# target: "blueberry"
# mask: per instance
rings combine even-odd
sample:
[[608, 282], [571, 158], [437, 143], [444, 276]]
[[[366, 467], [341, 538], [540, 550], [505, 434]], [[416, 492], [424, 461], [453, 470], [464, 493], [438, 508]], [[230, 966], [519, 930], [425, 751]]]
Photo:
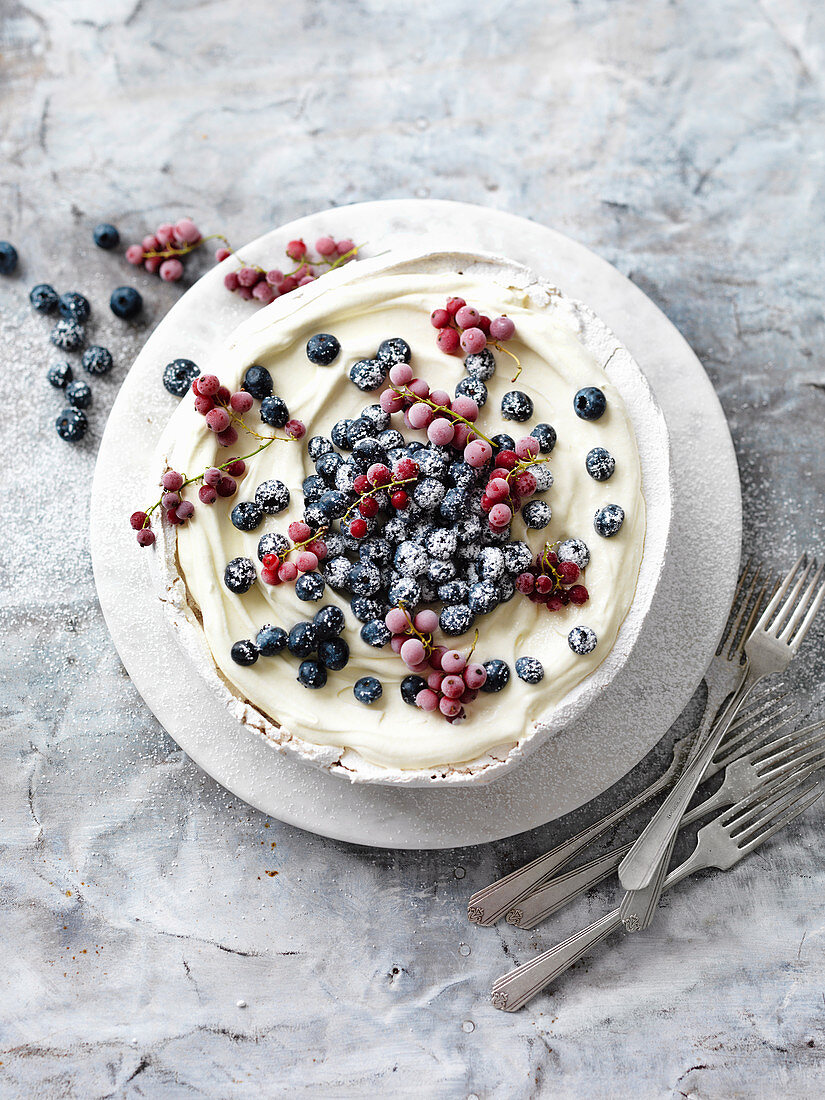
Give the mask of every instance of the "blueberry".
[[376, 437], [376, 430], [374, 425], [367, 417], [360, 417], [350, 422], [348, 430], [348, 441], [351, 449], [354, 449], [358, 442], [364, 439]]
[[328, 451], [318, 456], [315, 460], [315, 467], [318, 475], [328, 484], [334, 484], [337, 471], [344, 461], [343, 457], [336, 451]]
[[457, 574], [456, 568], [452, 561], [444, 561], [436, 559], [432, 559], [429, 563], [426, 576], [428, 581], [435, 585], [437, 589], [441, 586], [455, 579]]
[[404, 447], [404, 437], [397, 429], [389, 428], [380, 432], [378, 439], [379, 444], [387, 451], [396, 448]]
[[85, 340], [85, 331], [82, 326], [71, 320], [62, 319], [55, 324], [50, 334], [50, 341], [54, 346], [67, 351], [77, 351], [82, 347]]
[[268, 370], [260, 365], [251, 365], [245, 373], [241, 389], [251, 394], [254, 398], [262, 400], [272, 394], [273, 387], [272, 378]]
[[296, 596], [300, 599], [306, 601], [319, 601], [323, 596], [326, 585], [323, 576], [317, 572], [309, 572], [299, 576], [295, 582], [294, 588]]
[[560, 562], [574, 562], [582, 571], [586, 568], [590, 560], [590, 553], [588, 547], [582, 540], [572, 538], [563, 541], [557, 548], [557, 555]]
[[361, 541], [358, 550], [360, 560], [372, 563], [380, 568], [389, 565], [393, 552], [389, 541], [381, 537]]
[[536, 481], [536, 492], [543, 492], [552, 487], [554, 481], [554, 477], [547, 463], [533, 465], [530, 471], [533, 475]]
[[306, 444], [309, 457], [314, 461], [318, 459], [322, 454], [332, 452], [333, 448], [332, 441], [323, 436], [317, 435], [310, 438]]
[[505, 545], [502, 549], [505, 568], [508, 574], [516, 575], [528, 569], [532, 561], [532, 553], [530, 548], [525, 542], [515, 541]]
[[260, 525], [263, 519], [263, 513], [261, 507], [253, 501], [239, 502], [232, 510], [231, 515], [231, 521], [236, 528], [242, 531], [252, 531]]
[[438, 597], [445, 605], [450, 605], [466, 603], [468, 596], [468, 586], [464, 581], [456, 579], [448, 582], [439, 586], [437, 592]]
[[398, 363], [409, 363], [411, 358], [411, 350], [406, 341], [399, 337], [385, 339], [379, 346], [376, 357], [381, 364], [388, 368]]
[[354, 596], [350, 602], [350, 606], [352, 613], [357, 620], [362, 623], [366, 623], [374, 619], [381, 619], [385, 613], [385, 608], [377, 599], [367, 596]]
[[[275, 395], [263, 396], [260, 408], [260, 416], [262, 421], [273, 428], [284, 428], [289, 418], [289, 410], [283, 399]], [[245, 384], [244, 388], [249, 389]]]
[[325, 579], [330, 586], [335, 589], [344, 589], [348, 587], [349, 581], [349, 574], [352, 567], [351, 562], [345, 556], [339, 556], [327, 560], [323, 569]]
[[604, 394], [598, 387], [586, 387], [578, 391], [574, 398], [574, 410], [577, 416], [584, 420], [593, 421], [599, 419], [606, 410], [606, 399]]
[[345, 616], [341, 608], [335, 605], [326, 605], [317, 611], [313, 618], [318, 637], [322, 642], [338, 636], [343, 630], [345, 626]]
[[349, 370], [350, 381], [362, 391], [367, 392], [378, 389], [385, 380], [387, 368], [377, 360], [363, 359], [354, 363]]
[[481, 408], [485, 405], [488, 399], [488, 392], [484, 382], [476, 378], [468, 377], [462, 379], [456, 384], [454, 392], [456, 396], [462, 395], [470, 397]]
[[333, 442], [339, 449], [346, 450], [351, 450], [351, 445], [349, 435], [350, 429], [353, 422], [348, 418], [343, 418], [334, 424], [331, 431], [331, 438]]
[[63, 361], [55, 363], [48, 369], [47, 378], [50, 384], [56, 388], [64, 388], [73, 380], [73, 370], [68, 362]]
[[77, 292], [67, 292], [58, 298], [58, 309], [60, 314], [64, 319], [73, 321], [79, 324], [85, 323], [90, 317], [91, 309], [88, 300], [81, 294]]
[[366, 705], [370, 705], [375, 702], [381, 697], [383, 690], [381, 683], [377, 678], [369, 676], [358, 678], [352, 689], [356, 699], [360, 702]]
[[484, 348], [481, 352], [469, 354], [464, 360], [464, 366], [468, 375], [484, 383], [492, 377], [496, 370], [496, 360], [490, 349]]
[[485, 580], [499, 580], [505, 572], [505, 558], [502, 549], [497, 546], [487, 546], [481, 549], [477, 559], [477, 567], [481, 578]]
[[255, 644], [261, 656], [273, 656], [279, 654], [286, 647], [288, 638], [287, 632], [283, 628], [274, 626], [266, 623], [259, 631], [255, 639]]
[[283, 482], [277, 479], [270, 479], [257, 486], [254, 496], [255, 502], [262, 511], [269, 515], [275, 515], [281, 512], [288, 506], [290, 498], [289, 490]]
[[269, 532], [262, 535], [259, 541], [257, 553], [258, 558], [262, 562], [265, 555], [272, 553], [279, 555], [283, 554], [289, 549], [291, 545], [288, 539], [282, 534], [275, 532]]
[[57, 305], [58, 300], [58, 296], [53, 287], [48, 284], [38, 284], [32, 288], [29, 294], [29, 301], [33, 308], [38, 312], [45, 313], [49, 313], [53, 311]]
[[0, 241], [0, 274], [7, 275], [12, 274], [18, 264], [18, 253], [14, 246], [8, 241]]
[[376, 565], [366, 561], [359, 561], [352, 567], [349, 577], [349, 586], [354, 595], [367, 596], [373, 595], [381, 589], [381, 578], [379, 570]]
[[88, 423], [84, 412], [78, 408], [68, 407], [63, 410], [56, 420], [56, 428], [59, 436], [66, 441], [75, 442], [83, 438], [87, 431]]
[[325, 668], [317, 662], [312, 660], [305, 660], [301, 662], [298, 670], [297, 679], [300, 684], [306, 688], [315, 689], [323, 688], [326, 684], [327, 680], [327, 672]]
[[314, 623], [306, 620], [302, 620], [295, 624], [289, 632], [287, 642], [287, 648], [293, 656], [305, 658], [316, 649], [318, 642], [318, 632]]
[[84, 369], [91, 374], [104, 374], [109, 372], [113, 366], [113, 358], [110, 351], [102, 346], [92, 345], [84, 351], [81, 362]]
[[[366, 407], [362, 410], [362, 417], [370, 421], [378, 433], [382, 432], [390, 428], [391, 420], [390, 414], [385, 411], [379, 404], [373, 404]], [[394, 433], [400, 436], [399, 432]], [[403, 444], [403, 436], [401, 440]]]
[[249, 638], [235, 642], [231, 647], [230, 654], [233, 661], [242, 666], [252, 666], [258, 659], [259, 653], [255, 644]]
[[576, 626], [568, 633], [568, 643], [571, 650], [580, 655], [584, 655], [588, 654], [594, 650], [597, 644], [597, 637], [594, 631], [588, 627], [584, 626]]
[[[476, 542], [481, 537], [483, 528], [481, 520], [478, 515], [474, 514], [462, 518], [460, 526], [458, 529], [458, 541], [461, 546], [465, 546]], [[442, 516], [443, 514], [443, 503], [442, 505]]]
[[100, 248], [106, 250], [114, 249], [120, 243], [120, 235], [118, 229], [113, 225], [109, 223], [100, 223], [94, 228], [93, 233], [94, 243]]
[[304, 510], [303, 518], [313, 531], [317, 531], [318, 529], [327, 525], [327, 517], [325, 512], [318, 503], [311, 503]]
[[89, 385], [85, 382], [81, 380], [69, 382], [66, 388], [66, 397], [70, 405], [79, 409], [86, 409], [90, 407], [92, 403], [92, 391]]
[[440, 515], [446, 520], [454, 524], [462, 523], [470, 515], [471, 503], [470, 497], [463, 489], [456, 487], [447, 491], [439, 507]]
[[518, 677], [525, 682], [529, 684], [536, 684], [540, 682], [544, 675], [543, 664], [536, 658], [526, 656], [518, 658], [515, 662], [515, 670]]
[[465, 490], [469, 490], [475, 486], [477, 477], [477, 470], [464, 461], [457, 461], [450, 464], [447, 473], [448, 481], [457, 487]]
[[550, 425], [546, 423], [538, 423], [529, 434], [538, 441], [539, 445], [540, 453], [545, 454], [551, 453], [557, 441], [557, 434], [554, 428]]
[[329, 365], [336, 359], [340, 352], [340, 343], [335, 337], [329, 334], [321, 333], [310, 337], [306, 346], [306, 353], [309, 360], [316, 365]]
[[470, 607], [466, 604], [456, 604], [442, 608], [439, 619], [439, 624], [443, 633], [452, 636], [460, 635], [469, 630], [473, 623], [475, 617]]
[[434, 478], [427, 477], [420, 480], [415, 484], [412, 495], [414, 501], [426, 512], [432, 512], [439, 508], [447, 493], [447, 489], [443, 482]]
[[607, 538], [615, 536], [623, 525], [625, 514], [622, 508], [615, 504], [607, 504], [596, 512], [594, 519], [594, 527], [597, 533], [603, 537]]
[[502, 690], [506, 686], [510, 679], [510, 669], [505, 661], [498, 659], [492, 659], [484, 662], [484, 667], [487, 673], [487, 678], [484, 684], [482, 685], [481, 690], [488, 693], [496, 693]]
[[110, 297], [110, 308], [113, 314], [122, 320], [131, 320], [139, 314], [143, 307], [143, 298], [135, 288], [128, 286], [116, 287]]
[[327, 558], [334, 558], [344, 555], [350, 547], [347, 536], [343, 535], [339, 532], [329, 531], [323, 536], [323, 540], [327, 549]]
[[427, 553], [433, 558], [445, 561], [449, 561], [455, 555], [458, 543], [457, 534], [454, 529], [442, 529], [436, 528], [426, 537], [425, 544]]
[[309, 504], [318, 502], [327, 490], [326, 482], [318, 474], [309, 476], [302, 482], [302, 490], [305, 502]]
[[533, 414], [533, 403], [531, 398], [522, 391], [513, 390], [504, 394], [501, 403], [501, 415], [506, 420], [514, 420], [518, 422], [526, 422]]
[[342, 518], [349, 508], [349, 500], [346, 494], [339, 490], [325, 490], [318, 501], [318, 505], [323, 511], [325, 516], [330, 519], [338, 519]]
[[416, 698], [420, 691], [424, 690], [427, 686], [427, 682], [422, 677], [412, 674], [404, 677], [400, 685], [400, 691], [403, 701], [409, 705], [416, 706]]
[[425, 445], [418, 440], [409, 440], [406, 445], [410, 457], [414, 457], [413, 453], [425, 449]]
[[451, 465], [451, 453], [445, 448], [438, 448], [430, 445], [415, 454], [415, 460], [419, 467], [421, 474], [425, 477], [440, 479], [446, 475]]
[[550, 522], [552, 518], [552, 511], [549, 505], [545, 501], [539, 500], [532, 500], [522, 506], [521, 515], [528, 528], [539, 530], [547, 526]]
[[498, 583], [498, 596], [500, 604], [506, 602], [514, 597], [516, 590], [515, 582], [511, 575], [505, 575]]
[[350, 654], [348, 643], [343, 638], [337, 637], [319, 642], [318, 649], [318, 660], [328, 669], [334, 671], [342, 670], [348, 662]]
[[416, 607], [421, 601], [421, 586], [411, 577], [401, 576], [393, 583], [388, 592], [388, 600], [391, 606], [398, 606], [402, 603], [409, 609]]
[[468, 605], [473, 614], [488, 614], [497, 606], [499, 599], [496, 585], [491, 580], [481, 580], [471, 585], [468, 594]]
[[588, 473], [595, 481], [607, 481], [615, 471], [615, 459], [605, 448], [595, 447], [588, 452], [585, 461], [585, 465]]
[[381, 619], [377, 618], [364, 623], [359, 634], [364, 642], [374, 648], [380, 648], [388, 644], [392, 636], [392, 632]]
[[492, 437], [491, 441], [494, 445], [496, 453], [501, 450], [515, 450], [515, 441], [512, 436], [505, 433], [500, 433]]
[[242, 594], [248, 591], [255, 582], [257, 576], [254, 564], [250, 559], [243, 557], [236, 557], [227, 563], [224, 572], [224, 583], [227, 589], [236, 594]]
[[162, 379], [164, 386], [171, 395], [182, 398], [188, 391], [194, 379], [200, 375], [200, 369], [192, 360], [184, 358], [178, 358], [167, 364], [164, 369]]
[[413, 542], [408, 540], [400, 544], [396, 550], [394, 557], [394, 568], [403, 576], [412, 578], [425, 572], [428, 564], [427, 555], [424, 549]]

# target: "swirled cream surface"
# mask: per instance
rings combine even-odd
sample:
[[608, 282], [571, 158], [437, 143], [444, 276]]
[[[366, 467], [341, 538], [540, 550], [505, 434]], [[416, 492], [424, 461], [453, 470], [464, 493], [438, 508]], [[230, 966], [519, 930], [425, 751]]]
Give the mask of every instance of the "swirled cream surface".
[[[308, 430], [301, 442], [276, 442], [250, 460], [236, 496], [209, 506], [197, 505], [195, 517], [177, 530], [178, 564], [216, 665], [235, 691], [288, 733], [313, 744], [353, 749], [375, 766], [400, 770], [443, 767], [472, 760], [494, 747], [521, 740], [540, 720], [552, 721], [552, 709], [606, 658], [632, 602], [644, 543], [645, 511], [635, 437], [620, 395], [576, 331], [572, 316], [549, 303], [538, 309], [527, 293], [478, 276], [450, 274], [380, 274], [296, 301], [293, 309], [281, 300], [241, 325], [230, 345], [201, 367], [215, 372], [230, 389], [239, 388], [246, 368], [256, 362], [271, 371], [275, 391]], [[439, 352], [429, 314], [451, 295], [459, 295], [489, 315], [508, 314], [516, 324], [516, 337], [507, 344], [524, 368], [515, 385], [513, 360], [496, 350], [497, 368], [477, 425], [488, 437], [504, 430], [517, 438], [539, 422], [551, 423], [559, 436], [549, 462], [556, 481], [542, 497], [552, 506], [552, 522], [543, 531], [529, 531], [517, 515], [510, 537], [526, 541], [536, 553], [549, 541], [581, 537], [592, 551], [584, 580], [590, 596], [588, 603], [551, 613], [519, 594], [475, 622], [480, 634], [473, 660], [504, 659], [514, 674], [499, 694], [482, 693], [466, 707], [466, 721], [450, 724], [438, 713], [427, 713], [403, 703], [398, 686], [409, 670], [389, 647], [374, 649], [363, 642], [346, 596], [327, 587], [320, 603], [301, 602], [290, 583], [271, 588], [258, 580], [245, 595], [233, 595], [222, 583], [226, 562], [243, 555], [259, 568], [257, 542], [265, 531], [282, 531], [303, 513], [302, 480], [315, 471], [304, 444], [313, 435], [328, 436], [335, 420], [356, 416], [379, 395], [360, 392], [346, 376], [353, 361], [374, 356], [381, 340], [400, 335], [410, 344], [415, 374], [450, 393], [465, 374], [462, 359]], [[345, 610], [351, 658], [344, 670], [330, 673], [325, 689], [305, 689], [296, 679], [299, 660], [286, 653], [241, 668], [229, 654], [234, 641], [252, 637], [267, 622], [288, 629], [329, 602]], [[258, 441], [244, 433], [230, 452], [220, 449], [188, 393], [170, 421], [168, 465], [191, 476], [214, 464], [253, 451]], [[229, 517], [235, 503], [253, 498], [256, 486], [270, 477], [284, 481], [291, 491], [289, 508], [248, 534], [235, 529]], [[573, 412], [574, 393], [592, 384], [605, 392], [608, 409], [598, 421], [585, 422]], [[331, 366], [314, 366], [305, 356], [306, 339], [318, 332], [334, 333], [342, 351]], [[534, 416], [522, 426], [501, 419], [501, 396], [516, 387], [534, 401]], [[620, 504], [626, 514], [622, 530], [612, 539], [601, 538], [592, 526], [595, 512], [606, 503]], [[606, 447], [617, 462], [610, 480], [598, 483], [586, 473], [585, 456], [593, 446]], [[584, 657], [571, 651], [566, 637], [574, 625], [590, 626], [599, 638], [595, 651]], [[546, 673], [538, 685], [527, 684], [516, 678], [513, 664], [520, 655], [539, 658]], [[383, 696], [370, 707], [359, 703], [352, 693], [356, 679], [375, 675], [383, 685]], [[436, 637], [436, 641], [466, 651], [472, 643], [474, 628], [461, 638]], [[264, 435], [271, 431], [257, 419], [257, 402], [247, 422]], [[427, 438], [404, 427], [399, 413], [392, 421], [409, 438]]]

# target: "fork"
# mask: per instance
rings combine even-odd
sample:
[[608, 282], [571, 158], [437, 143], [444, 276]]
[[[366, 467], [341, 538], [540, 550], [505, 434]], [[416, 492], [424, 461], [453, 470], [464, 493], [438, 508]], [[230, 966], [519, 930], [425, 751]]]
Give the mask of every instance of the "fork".
[[726, 733], [739, 707], [760, 680], [785, 669], [799, 648], [825, 597], [825, 584], [822, 580], [824, 565], [817, 570], [815, 560], [803, 553], [788, 573], [746, 639], [744, 649], [746, 660], [731, 699], [703, 745], [692, 756], [684, 770], [619, 867], [620, 882], [626, 890], [640, 890], [650, 885], [667, 855], [680, 821], [709, 763]]
[[[694, 852], [665, 879], [664, 889], [672, 887], [696, 871], [712, 867], [727, 870], [801, 814], [821, 795], [816, 784], [800, 789], [808, 775], [799, 776], [762, 788], [725, 810], [700, 830]], [[497, 979], [492, 985], [491, 1000], [494, 1007], [510, 1012], [517, 1010], [604, 939], [622, 927], [621, 911], [617, 908], [554, 947]]]
[[[516, 906], [533, 891], [542, 887], [580, 851], [643, 804], [665, 790], [679, 775], [687, 760], [691, 747], [706, 735], [710, 723], [729, 694], [736, 686], [741, 658], [741, 640], [749, 632], [766, 592], [757, 588], [762, 573], [759, 567], [750, 578], [750, 559], [740, 574], [728, 619], [714, 657], [705, 673], [707, 696], [703, 719], [697, 731], [692, 731], [674, 743], [672, 762], [665, 773], [625, 804], [584, 829], [555, 848], [473, 894], [468, 902], [468, 920], [479, 925], [490, 926]], [[758, 599], [748, 615], [748, 609], [755, 594]], [[601, 877], [613, 870], [611, 865]]]
[[[825, 719], [765, 744], [760, 744], [764, 735], [756, 734], [743, 748], [744, 755], [731, 757], [727, 765], [724, 782], [715, 793], [685, 815], [680, 827], [686, 827], [722, 807], [736, 802], [770, 782], [790, 777], [796, 769], [812, 765], [819, 770], [825, 762]], [[507, 922], [526, 929], [534, 927], [586, 889], [600, 881], [615, 869], [632, 844], [626, 844], [558, 878], [526, 899], [514, 910], [507, 914]], [[637, 931], [647, 926], [634, 910], [627, 911], [623, 904], [620, 908], [620, 915], [627, 931]], [[772, 727], [771, 732], [785, 726], [790, 718]], [[719, 771], [721, 764], [713, 769]]]

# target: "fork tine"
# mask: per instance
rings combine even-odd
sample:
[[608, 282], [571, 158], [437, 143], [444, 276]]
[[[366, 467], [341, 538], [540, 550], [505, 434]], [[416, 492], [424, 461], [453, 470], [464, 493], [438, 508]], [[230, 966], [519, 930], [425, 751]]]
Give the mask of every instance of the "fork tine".
[[723, 741], [714, 759], [721, 768], [733, 760], [754, 750], [762, 744], [771, 736], [797, 718], [798, 708], [796, 702], [787, 695], [769, 696], [760, 701], [760, 706], [755, 712], [738, 721]]
[[765, 808], [788, 796], [792, 791], [793, 783], [787, 780], [781, 780], [773, 783], [764, 783], [720, 814], [718, 820], [729, 833], [740, 832], [759, 814], [763, 812]]
[[746, 581], [752, 562], [752, 558], [748, 558], [738, 580], [727, 621], [716, 651], [717, 656], [722, 654], [728, 641], [733, 645], [739, 630], [739, 624], [750, 602], [761, 572], [761, 566], [757, 565], [755, 573], [746, 587]]
[[766, 767], [780, 764], [815, 744], [822, 742], [825, 736], [825, 719], [772, 741], [751, 753], [751, 761], [758, 770]]
[[774, 817], [765, 822], [767, 826], [763, 831], [745, 842], [736, 844], [743, 853], [747, 854], [774, 835], [791, 821], [795, 819], [820, 798], [822, 793], [818, 786], [818, 782], [798, 793], [794, 800], [790, 802]]
[[782, 627], [797, 605], [800, 593], [807, 582], [812, 569], [814, 565], [813, 560], [808, 560], [806, 555], [806, 561], [801, 573], [796, 579], [790, 591], [782, 602], [770, 624], [769, 631], [773, 636], [778, 636]]
[[[821, 579], [825, 566], [821, 566], [808, 589], [797, 611], [791, 621], [780, 636], [780, 640], [787, 641], [795, 651], [799, 648], [825, 597], [825, 582], [821, 583], [818, 591], [813, 598], [813, 602], [802, 620], [801, 626], [798, 622], [809, 599], [813, 593], [814, 587]], [[792, 642], [788, 640], [798, 624], [799, 628]]]
[[793, 779], [799, 782], [805, 777], [819, 770], [825, 763], [825, 745], [820, 743], [819, 747], [802, 753], [797, 757], [792, 758], [782, 765], [771, 770], [763, 775], [764, 780], [768, 782], [789, 781]]
[[788, 572], [773, 595], [757, 624], [758, 629], [765, 629], [768, 623], [772, 618], [777, 607], [789, 589], [794, 577], [806, 557], [804, 551], [799, 557], [794, 565]]
[[753, 631], [756, 622], [765, 603], [770, 601], [780, 585], [780, 579], [775, 580], [768, 596], [768, 592], [772, 581], [768, 577], [757, 595], [744, 626], [739, 635], [738, 641], [733, 652], [741, 659], [744, 655], [745, 644]]

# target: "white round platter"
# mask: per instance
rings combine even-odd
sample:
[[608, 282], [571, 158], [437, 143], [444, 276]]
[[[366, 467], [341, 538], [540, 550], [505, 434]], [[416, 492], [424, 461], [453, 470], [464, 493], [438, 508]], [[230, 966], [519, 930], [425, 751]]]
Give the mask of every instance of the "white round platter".
[[[398, 248], [481, 251], [510, 256], [592, 308], [631, 351], [645, 372], [665, 416], [670, 434], [674, 489], [670, 552], [649, 614], [633, 652], [606, 694], [511, 772], [488, 784], [456, 789], [403, 788], [347, 783], [280, 753], [235, 720], [202, 681], [174, 637], [146, 565], [135, 574], [141, 552], [128, 525], [127, 514], [144, 501], [154, 447], [175, 403], [159, 381], [164, 363], [181, 355], [198, 361], [256, 308], [224, 290], [221, 273], [213, 269], [184, 295], [155, 330], [123, 384], [109, 418], [99, 452], [92, 493], [90, 547], [101, 606], [117, 650], [134, 683], [161, 724], [196, 763], [237, 796], [278, 819], [333, 838], [382, 847], [442, 848], [487, 842], [539, 826], [584, 804], [628, 772], [658, 741], [691, 696], [713, 652], [730, 603], [738, 569], [741, 534], [741, 504], [737, 464], [724, 414], [701, 364], [676, 329], [638, 288], [586, 248], [554, 231], [513, 215], [470, 205], [429, 200], [402, 200], [360, 204], [313, 214], [265, 235], [240, 250], [244, 259], [270, 266], [280, 261], [286, 241], [299, 236], [311, 241], [326, 233], [365, 242], [365, 257]], [[703, 587], [703, 561], [709, 545], [714, 548], [715, 584], [700, 602], [694, 593]]]

